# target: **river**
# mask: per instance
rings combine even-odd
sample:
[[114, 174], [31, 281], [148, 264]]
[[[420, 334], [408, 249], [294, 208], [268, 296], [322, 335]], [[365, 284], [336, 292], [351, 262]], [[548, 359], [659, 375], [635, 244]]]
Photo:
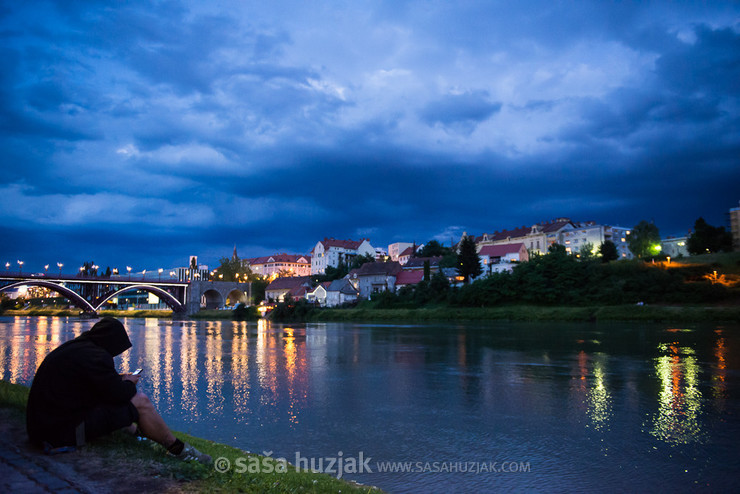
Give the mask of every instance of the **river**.
[[[740, 466], [740, 373], [740, 325], [520, 323], [398, 324], [317, 323], [290, 325], [220, 321], [175, 321], [164, 319], [124, 319], [134, 347], [115, 360], [121, 372], [144, 368], [140, 385], [174, 429], [304, 465], [333, 458], [366, 462], [343, 476], [393, 492], [487, 492], [503, 490], [592, 491], [733, 491]], [[0, 317], [0, 378], [29, 385], [38, 364], [51, 349], [89, 328], [95, 320], [48, 317]]]

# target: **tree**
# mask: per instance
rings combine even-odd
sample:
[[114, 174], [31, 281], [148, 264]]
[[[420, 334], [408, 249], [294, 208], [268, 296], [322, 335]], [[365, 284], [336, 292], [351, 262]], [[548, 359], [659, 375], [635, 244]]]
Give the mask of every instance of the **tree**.
[[637, 224], [627, 236], [628, 245], [631, 251], [636, 257], [641, 259], [653, 257], [659, 253], [661, 249], [661, 240], [658, 228], [654, 223], [643, 220]]
[[260, 278], [251, 280], [251, 288], [253, 303], [255, 305], [257, 305], [265, 299], [265, 290], [269, 283], [268, 281]]
[[376, 260], [372, 254], [367, 253], [362, 255], [353, 257], [349, 265], [349, 269], [357, 269], [366, 263], [371, 262], [375, 262]]
[[596, 260], [596, 255], [593, 243], [589, 242], [585, 242], [587, 243], [582, 244], [577, 256], [580, 261], [584, 262], [588, 262]]
[[423, 247], [419, 249], [414, 253], [414, 257], [428, 257], [443, 256], [449, 253], [451, 249], [442, 245], [439, 241], [435, 240], [429, 240]]
[[215, 271], [215, 279], [218, 281], [237, 281], [237, 276], [240, 282], [251, 278], [252, 273], [250, 268], [241, 260], [237, 257], [232, 257], [230, 258], [223, 257], [219, 260], [220, 266]]
[[459, 274], [464, 277], [464, 282], [468, 283], [470, 278], [479, 276], [482, 272], [482, 269], [474, 238], [466, 235], [462, 240], [460, 244], [460, 249], [457, 258], [457, 269]]
[[603, 263], [607, 263], [611, 261], [616, 260], [619, 258], [618, 252], [615, 244], [611, 240], [607, 240], [600, 245], [599, 251]]
[[694, 227], [694, 231], [689, 237], [687, 241], [687, 249], [690, 254], [695, 255], [720, 252], [721, 251], [728, 252], [732, 250], [732, 238], [730, 233], [726, 231], [724, 227], [715, 227], [709, 224], [701, 217], [696, 220]]

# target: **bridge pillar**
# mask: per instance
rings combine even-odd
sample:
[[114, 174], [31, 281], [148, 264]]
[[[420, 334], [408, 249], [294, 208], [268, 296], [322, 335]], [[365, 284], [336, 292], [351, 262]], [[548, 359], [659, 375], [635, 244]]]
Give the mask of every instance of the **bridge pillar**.
[[206, 308], [222, 308], [229, 295], [235, 290], [244, 293], [247, 304], [251, 298], [251, 283], [224, 282], [218, 281], [206, 281], [194, 280], [188, 285], [187, 296], [185, 301], [186, 315], [192, 315], [200, 311], [202, 298], [208, 291], [219, 295], [209, 303], [215, 306]]

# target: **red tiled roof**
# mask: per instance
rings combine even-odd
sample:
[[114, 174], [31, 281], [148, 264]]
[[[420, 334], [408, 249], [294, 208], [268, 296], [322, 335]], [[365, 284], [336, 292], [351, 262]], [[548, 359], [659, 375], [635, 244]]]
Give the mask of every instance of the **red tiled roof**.
[[399, 254], [399, 257], [408, 256], [409, 256], [413, 255], [414, 251], [414, 248], [412, 247], [407, 247], [404, 251]]
[[[508, 239], [506, 238], [515, 239], [520, 238], [531, 234], [532, 226], [523, 226], [509, 230], [496, 231], [493, 233], [487, 235], [489, 241], [500, 241]], [[541, 232], [545, 233], [549, 233], [558, 231], [567, 225], [572, 223], [569, 218], [559, 218], [552, 221], [537, 224]], [[483, 240], [483, 236], [479, 236], [475, 238], [476, 242], [479, 242]]]
[[305, 296], [307, 292], [307, 287], [305, 286], [299, 286], [291, 289], [289, 292], [292, 298], [296, 299], [305, 297]]
[[357, 276], [387, 275], [395, 275], [403, 269], [398, 262], [391, 262], [369, 262], [362, 265], [359, 269], [353, 270], [352, 274], [356, 273]]
[[321, 242], [326, 250], [332, 247], [336, 247], [346, 249], [355, 250], [359, 248], [363, 241], [368, 239], [361, 239], [360, 241], [348, 240], [339, 240], [332, 238], [326, 238]]
[[518, 253], [524, 245], [523, 243], [516, 243], [514, 244], [510, 244], [488, 245], [482, 247], [479, 253], [480, 256], [487, 256], [492, 258], [497, 257], [502, 257], [508, 254], [514, 253]]
[[397, 274], [396, 281], [396, 285], [405, 285], [416, 284], [423, 280], [424, 273], [420, 270], [415, 270], [411, 271], [404, 270]]
[[299, 263], [301, 258], [304, 259], [306, 264], [310, 264], [311, 260], [311, 255], [298, 255], [288, 254], [282, 253], [284, 254], [279, 254], [248, 259], [246, 260], [250, 265], [265, 264], [269, 262], [284, 262]]
[[310, 276], [302, 276], [300, 277], [281, 277], [277, 278], [270, 283], [265, 289], [266, 291], [279, 290], [291, 290], [294, 288], [310, 284]]

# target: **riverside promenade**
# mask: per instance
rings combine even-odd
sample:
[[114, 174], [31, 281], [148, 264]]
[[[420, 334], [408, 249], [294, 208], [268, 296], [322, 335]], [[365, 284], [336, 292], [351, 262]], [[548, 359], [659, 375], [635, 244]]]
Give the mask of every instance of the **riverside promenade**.
[[159, 492], [180, 492], [183, 486], [168, 478], [160, 477], [140, 461], [134, 458], [116, 457], [112, 460], [101, 455], [100, 451], [85, 447], [78, 451], [49, 456], [32, 446], [26, 437], [24, 416], [16, 410], [0, 407], [0, 493], [21, 492], [25, 494], [47, 493], [64, 494], [78, 493], [89, 494], [136, 492], [140, 493]]
[[[18, 431], [3, 430], [3, 434], [0, 438], [0, 492], [21, 492], [25, 494], [44, 493], [52, 492], [64, 494], [93, 492], [90, 480], [82, 477], [76, 472], [70, 471], [70, 467], [65, 464], [34, 450], [27, 441], [22, 441]], [[8, 411], [0, 409], [4, 424], [17, 424], [18, 420], [8, 419]]]

